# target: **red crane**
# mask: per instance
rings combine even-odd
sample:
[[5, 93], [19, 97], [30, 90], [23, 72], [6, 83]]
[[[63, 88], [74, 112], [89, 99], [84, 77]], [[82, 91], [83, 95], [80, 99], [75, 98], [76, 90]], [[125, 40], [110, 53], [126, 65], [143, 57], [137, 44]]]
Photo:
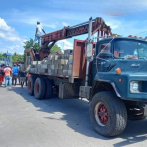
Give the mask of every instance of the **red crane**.
[[[82, 23], [71, 27], [69, 26], [57, 31], [46, 34], [42, 36], [42, 46], [40, 50], [40, 51], [35, 53], [33, 49], [29, 49], [25, 51], [26, 55], [29, 53], [32, 61], [37, 60], [41, 60], [49, 55], [50, 51], [50, 50], [54, 45], [57, 41], [64, 39], [72, 38], [72, 37], [80, 35], [87, 34], [89, 29], [89, 21]], [[112, 36], [111, 30], [110, 26], [107, 26], [104, 21], [101, 17], [98, 17], [92, 20], [92, 35], [98, 32], [97, 40], [98, 39], [99, 41], [99, 36], [106, 36], [104, 37]]]

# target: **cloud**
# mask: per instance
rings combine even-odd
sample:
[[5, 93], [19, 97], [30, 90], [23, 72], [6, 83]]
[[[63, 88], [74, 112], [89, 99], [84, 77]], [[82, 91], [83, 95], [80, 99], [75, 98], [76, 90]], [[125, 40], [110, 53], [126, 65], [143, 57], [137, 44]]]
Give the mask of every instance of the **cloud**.
[[26, 40], [24, 38], [20, 37], [15, 29], [8, 25], [4, 19], [0, 18], [0, 44], [1, 46], [0, 51], [2, 52], [6, 52], [8, 51], [12, 53], [16, 52], [19, 53], [23, 53], [24, 48], [23, 47], [24, 44], [22, 43]]
[[12, 28], [9, 26], [7, 24], [4, 19], [0, 18], [0, 30], [3, 31], [14, 31], [14, 28]]
[[73, 49], [73, 44], [65, 39], [63, 40], [61, 40], [57, 42], [57, 45], [63, 50], [69, 49]]
[[64, 22], [62, 22], [62, 25], [65, 26], [69, 26], [68, 23]]
[[10, 25], [9, 27], [8, 25], [5, 21], [4, 19], [0, 18], [0, 38], [1, 38], [8, 41], [21, 41], [21, 39], [18, 35], [14, 28], [13, 29]]

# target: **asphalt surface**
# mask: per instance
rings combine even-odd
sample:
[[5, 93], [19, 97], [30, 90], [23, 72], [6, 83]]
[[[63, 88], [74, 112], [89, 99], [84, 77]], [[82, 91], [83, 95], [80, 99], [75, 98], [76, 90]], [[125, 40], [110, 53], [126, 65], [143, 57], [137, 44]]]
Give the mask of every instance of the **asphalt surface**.
[[36, 100], [33, 96], [29, 96], [26, 88], [23, 89], [18, 86], [11, 89], [7, 89], [3, 87], [0, 88], [0, 147], [108, 147], [115, 146], [113, 147], [128, 146], [137, 146], [147, 146], [147, 120], [139, 121], [129, 121], [126, 129], [121, 135], [116, 137], [110, 138], [103, 137], [95, 132], [90, 121], [89, 112], [89, 105], [87, 101], [79, 100], [81, 99], [63, 100], [55, 97], [51, 99], [42, 100], [40, 101]]

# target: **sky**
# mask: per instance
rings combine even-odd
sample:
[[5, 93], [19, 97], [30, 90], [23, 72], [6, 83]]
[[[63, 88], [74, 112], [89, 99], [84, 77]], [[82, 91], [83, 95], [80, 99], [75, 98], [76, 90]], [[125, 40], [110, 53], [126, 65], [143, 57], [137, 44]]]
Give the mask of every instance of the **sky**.
[[[65, 26], [72, 26], [89, 20], [90, 17], [94, 18], [98, 17], [102, 17], [106, 23], [106, 24], [111, 26], [112, 33], [116, 33], [125, 36], [131, 35], [136, 35], [144, 37], [147, 36], [147, 0], [87, 0], [72, 0], [74, 1], [68, 0], [40, 0], [42, 1], [36, 0], [15, 0], [11, 1], [9, 0], [1, 1], [0, 10], [0, 52], [6, 52], [23, 54], [24, 50], [23, 46], [25, 41], [35, 37], [36, 23], [38, 19], [41, 23], [46, 33], [52, 32], [61, 29]], [[73, 42], [75, 38], [84, 40], [86, 39], [86, 35], [82, 36], [78, 36], [71, 39], [63, 40], [56, 43], [63, 49], [73, 49]]]

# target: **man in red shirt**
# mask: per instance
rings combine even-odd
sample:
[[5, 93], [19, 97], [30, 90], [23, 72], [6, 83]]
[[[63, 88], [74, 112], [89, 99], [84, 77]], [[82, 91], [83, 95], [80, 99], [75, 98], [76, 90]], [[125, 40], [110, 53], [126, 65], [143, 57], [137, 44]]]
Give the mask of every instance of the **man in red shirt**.
[[11, 86], [11, 80], [12, 70], [11, 69], [7, 64], [5, 68], [4, 67], [5, 80], [5, 87], [10, 86]]

